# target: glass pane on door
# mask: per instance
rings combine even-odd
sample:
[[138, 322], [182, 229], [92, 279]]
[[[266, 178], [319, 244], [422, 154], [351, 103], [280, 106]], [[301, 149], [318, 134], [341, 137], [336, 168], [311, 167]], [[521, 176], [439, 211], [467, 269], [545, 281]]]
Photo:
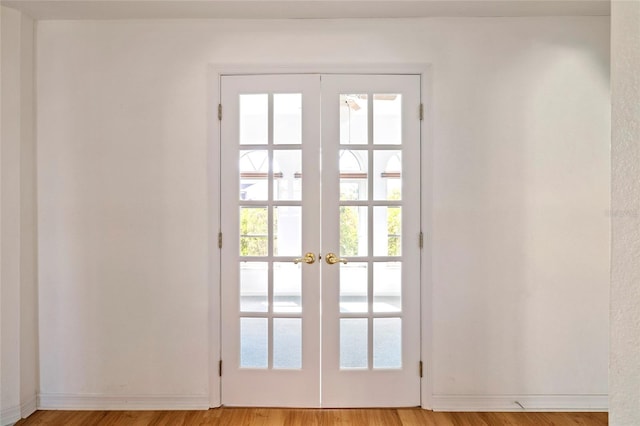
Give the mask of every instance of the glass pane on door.
[[368, 94], [340, 94], [340, 104], [339, 108], [340, 114], [340, 144], [356, 145], [367, 144], [369, 135], [368, 126]]
[[[267, 93], [256, 95], [239, 95], [240, 115], [240, 142], [237, 147], [239, 156], [240, 208], [239, 228], [240, 272], [239, 298], [241, 315], [252, 315], [240, 317], [240, 368], [299, 369], [302, 364], [301, 352], [302, 288], [301, 265], [292, 261], [302, 254], [302, 213], [301, 196], [302, 174], [301, 93]], [[288, 149], [285, 145], [298, 145], [297, 149]], [[263, 145], [254, 147], [246, 145]]]
[[340, 321], [340, 367], [346, 369], [366, 369], [368, 366], [368, 330], [367, 319], [355, 318], [342, 318]]
[[245, 317], [240, 319], [240, 366], [243, 368], [267, 368], [268, 364], [268, 322], [266, 318], [255, 318]]
[[278, 369], [299, 369], [302, 365], [301, 353], [302, 339], [301, 318], [273, 318], [273, 339], [274, 343], [273, 362], [273, 368]]
[[[401, 339], [392, 337], [391, 333], [402, 333], [402, 322], [397, 318], [377, 317], [389, 312], [402, 312], [402, 262], [380, 261], [378, 257], [400, 257], [402, 253], [402, 217], [403, 201], [401, 180], [402, 172], [402, 94], [362, 94], [356, 95], [344, 93], [338, 96], [341, 128], [339, 163], [340, 182], [339, 233], [340, 256], [357, 258], [358, 262], [340, 265], [340, 312], [344, 314], [366, 314], [359, 318], [341, 318], [340, 324], [341, 364], [345, 368], [400, 368], [402, 364], [402, 350]], [[352, 151], [349, 147], [356, 143], [364, 146]], [[369, 160], [372, 161], [374, 174], [369, 174]], [[366, 337], [370, 327], [373, 333], [371, 341]], [[368, 360], [369, 347], [373, 354], [373, 360]], [[372, 102], [373, 111], [371, 117], [367, 114]], [[374, 134], [366, 133], [371, 126]], [[369, 194], [369, 189], [373, 190], [373, 198]]]
[[349, 263], [340, 265], [340, 312], [361, 313], [368, 311], [368, 262], [351, 262]]
[[240, 126], [239, 138], [240, 144], [267, 144], [268, 140], [268, 94], [247, 94], [239, 96], [240, 113], [239, 128]]
[[402, 320], [399, 318], [375, 318], [373, 321], [373, 369], [398, 369], [402, 367], [401, 351], [402, 345]]
[[299, 93], [292, 93], [290, 94], [273, 94], [273, 100], [274, 120], [273, 118], [274, 135], [273, 139], [275, 144], [302, 144], [302, 95]]

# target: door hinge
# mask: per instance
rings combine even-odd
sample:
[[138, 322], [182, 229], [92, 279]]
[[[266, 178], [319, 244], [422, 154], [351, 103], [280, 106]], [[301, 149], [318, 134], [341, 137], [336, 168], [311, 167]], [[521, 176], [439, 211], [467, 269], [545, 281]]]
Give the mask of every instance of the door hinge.
[[218, 118], [221, 122], [222, 118], [222, 106], [220, 103], [218, 106]]
[[421, 248], [422, 249], [424, 245], [424, 235], [422, 231], [419, 234], [419, 248]]
[[219, 232], [218, 235], [218, 246], [221, 250], [223, 243], [223, 236], [222, 232]]
[[222, 360], [219, 360], [219, 375], [221, 378], [222, 374]]
[[421, 379], [423, 376], [423, 363], [421, 360], [419, 363], [419, 375]]
[[424, 118], [424, 107], [423, 103], [420, 103], [419, 108], [419, 118], [421, 122]]

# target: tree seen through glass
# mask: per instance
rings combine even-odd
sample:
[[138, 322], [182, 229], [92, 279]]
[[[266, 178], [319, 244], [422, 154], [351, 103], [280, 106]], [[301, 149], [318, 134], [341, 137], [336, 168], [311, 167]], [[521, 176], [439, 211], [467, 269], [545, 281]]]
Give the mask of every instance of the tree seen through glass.
[[[240, 256], [266, 256], [268, 252], [268, 217], [266, 208], [242, 208], [240, 212]], [[345, 256], [358, 256], [358, 215], [357, 210], [348, 206], [340, 206], [340, 252]], [[399, 256], [401, 252], [400, 242], [401, 224], [401, 208], [389, 208], [387, 214], [388, 256]], [[400, 189], [394, 189], [389, 196], [389, 200], [399, 200], [401, 196]]]
[[[358, 234], [358, 216], [357, 209], [346, 206], [340, 206], [340, 253], [345, 256], [357, 256], [359, 247]], [[401, 208], [389, 208], [387, 214], [388, 256], [399, 256], [401, 252], [400, 240], [401, 226]], [[389, 200], [401, 200], [401, 193], [400, 189], [393, 189], [389, 195]], [[343, 199], [347, 199], [348, 195], [343, 194]]]

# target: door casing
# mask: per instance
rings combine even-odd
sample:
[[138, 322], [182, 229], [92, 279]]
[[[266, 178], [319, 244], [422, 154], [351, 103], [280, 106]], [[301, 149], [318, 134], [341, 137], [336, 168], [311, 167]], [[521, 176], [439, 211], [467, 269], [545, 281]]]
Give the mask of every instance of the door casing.
[[221, 186], [220, 156], [221, 140], [221, 122], [218, 118], [221, 95], [221, 77], [227, 75], [307, 74], [402, 74], [421, 75], [421, 89], [420, 98], [424, 108], [423, 118], [420, 124], [421, 166], [420, 180], [421, 188], [420, 206], [421, 210], [421, 227], [424, 237], [420, 264], [421, 311], [420, 316], [421, 338], [421, 359], [423, 363], [423, 376], [421, 386], [421, 406], [425, 409], [432, 408], [432, 277], [431, 270], [432, 246], [430, 236], [432, 232], [432, 153], [433, 149], [431, 112], [433, 108], [431, 84], [432, 80], [432, 68], [430, 64], [374, 64], [338, 65], [262, 64], [258, 65], [210, 64], [208, 68], [207, 107], [208, 126], [207, 131], [208, 207], [209, 254], [208, 271], [209, 305], [208, 323], [209, 335], [209, 391], [211, 408], [219, 407], [221, 403], [221, 365], [220, 361], [221, 339], [221, 251], [219, 247], [219, 240], [221, 209], [220, 194]]

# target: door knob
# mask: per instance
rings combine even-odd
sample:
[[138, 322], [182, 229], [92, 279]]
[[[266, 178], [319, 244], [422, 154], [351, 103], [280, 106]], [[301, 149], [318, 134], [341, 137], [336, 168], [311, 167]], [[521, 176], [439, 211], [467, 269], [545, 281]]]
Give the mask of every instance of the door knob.
[[314, 253], [310, 252], [308, 252], [301, 258], [297, 258], [293, 260], [294, 264], [299, 264], [297, 263], [303, 262], [308, 264], [312, 264], [314, 263], [316, 258], [315, 257]]
[[328, 253], [326, 256], [326, 262], [331, 265], [341, 262], [344, 264], [347, 264], [348, 260], [344, 258], [340, 258], [334, 253]]

